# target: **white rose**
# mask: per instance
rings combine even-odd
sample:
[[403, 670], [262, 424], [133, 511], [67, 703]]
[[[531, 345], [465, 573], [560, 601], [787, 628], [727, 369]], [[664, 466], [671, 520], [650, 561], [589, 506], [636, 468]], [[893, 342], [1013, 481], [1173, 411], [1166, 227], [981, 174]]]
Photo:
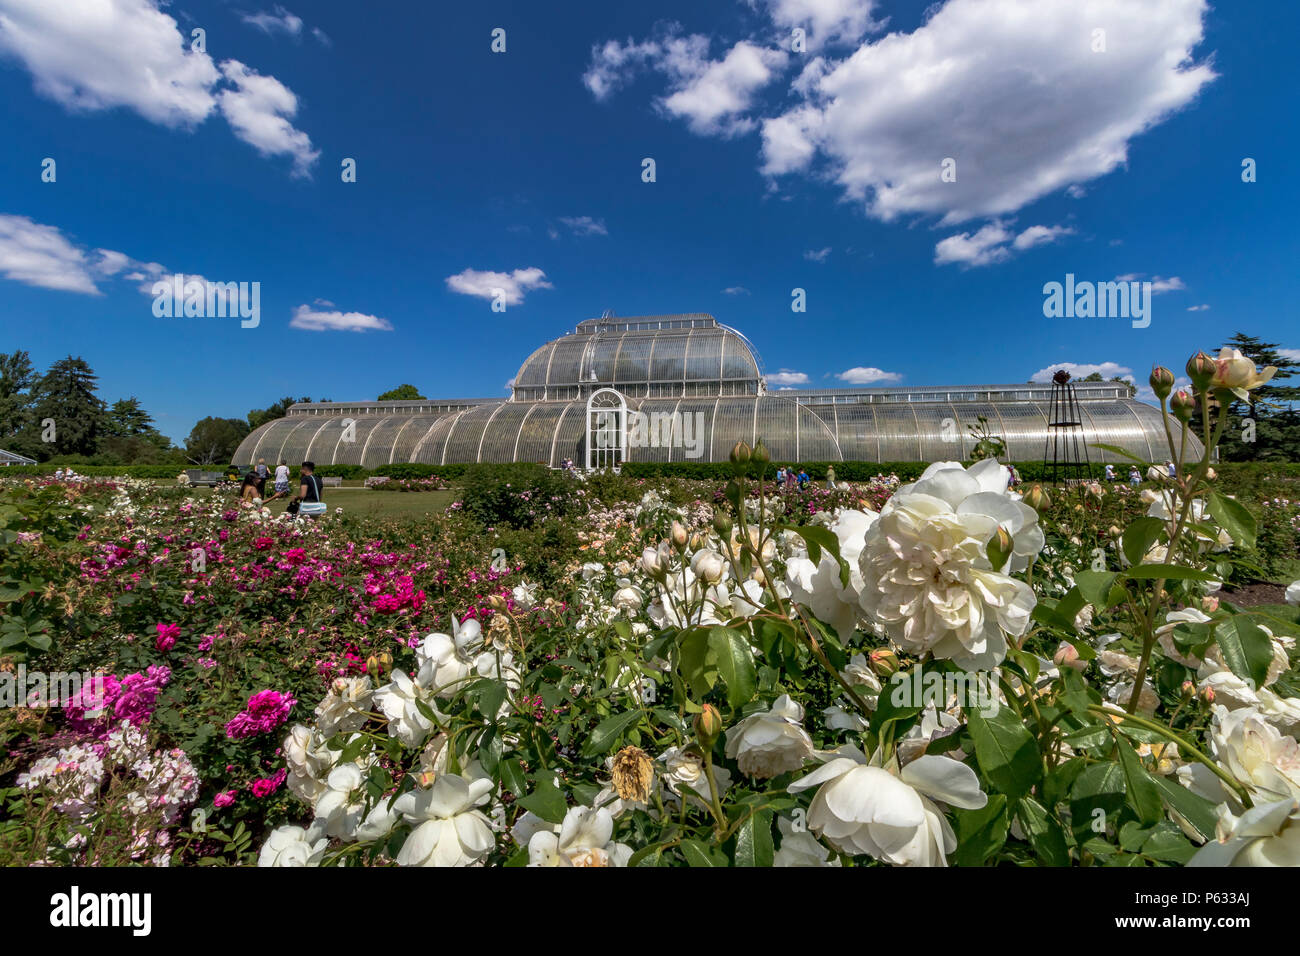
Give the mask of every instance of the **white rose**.
[[353, 733], [360, 730], [370, 718], [366, 712], [370, 708], [373, 690], [369, 676], [336, 678], [332, 683], [330, 691], [315, 710], [317, 728], [327, 738], [339, 733]]
[[736, 761], [742, 772], [757, 779], [767, 779], [801, 768], [806, 760], [812, 756], [814, 749], [811, 739], [800, 723], [804, 716], [804, 709], [787, 695], [781, 695], [768, 711], [753, 714], [738, 722], [726, 732], [726, 755]]
[[348, 841], [354, 839], [364, 811], [365, 795], [362, 789], [365, 777], [359, 765], [349, 763], [340, 765], [331, 771], [326, 781], [326, 789], [317, 801], [315, 808], [316, 818], [326, 835]]
[[[868, 532], [859, 562], [864, 581], [860, 602], [869, 619], [878, 623], [897, 646], [918, 656], [928, 652], [968, 670], [986, 670], [998, 665], [1007, 654], [1007, 636], [1020, 637], [1027, 630], [1036, 599], [1033, 591], [1025, 584], [992, 567], [986, 555], [986, 544], [998, 531], [999, 521], [986, 513], [955, 513], [947, 501], [927, 494], [895, 494]], [[953, 471], [940, 471], [943, 480], [955, 480]]]
[[475, 807], [487, 802], [495, 785], [490, 778], [478, 778], [471, 781], [457, 775], [445, 774], [438, 777], [428, 789], [418, 788], [397, 798], [392, 808], [414, 826], [399, 852], [396, 861], [400, 866], [427, 866], [452, 867], [472, 865], [488, 855], [495, 846], [495, 839], [487, 817]]
[[778, 827], [781, 834], [780, 846], [776, 852], [773, 865], [777, 867], [839, 867], [843, 864], [806, 829], [795, 830], [793, 823], [783, 816], [778, 819]]
[[633, 852], [629, 846], [612, 841], [614, 818], [608, 809], [577, 806], [569, 809], [562, 824], [553, 830], [538, 829], [528, 838], [529, 866], [586, 867], [624, 867]]
[[1188, 863], [1189, 866], [1206, 867], [1243, 866], [1270, 867], [1300, 867], [1300, 801], [1290, 798], [1272, 803], [1257, 805], [1237, 817], [1225, 806], [1220, 806], [1217, 839], [1207, 842]]
[[[659, 757], [666, 767], [661, 777], [673, 797], [681, 797], [686, 787], [696, 794], [690, 797], [691, 802], [706, 807], [712, 804], [712, 794], [702, 758], [698, 755], [678, 747], [672, 747]], [[720, 795], [728, 789], [730, 782], [730, 773], [724, 768], [714, 764], [713, 771]]]
[[956, 849], [956, 836], [935, 800], [966, 809], [979, 809], [988, 803], [973, 770], [964, 764], [943, 756], [925, 755], [902, 767], [897, 773], [870, 764], [858, 749], [845, 745], [822, 767], [788, 786], [791, 793], [818, 786], [809, 811], [808, 823], [811, 830], [841, 852], [872, 857], [895, 865], [947, 866], [946, 855]]
[[258, 867], [295, 867], [318, 866], [329, 842], [315, 826], [309, 830], [296, 826], [281, 826], [271, 833], [262, 847], [258, 859]]
[[375, 691], [373, 697], [374, 703], [388, 719], [389, 734], [411, 748], [420, 746], [434, 727], [434, 721], [424, 715], [417, 703], [422, 702], [436, 714], [438, 713], [431, 694], [413, 681], [401, 670], [393, 670], [391, 682]]
[[1291, 583], [1287, 588], [1285, 592], [1285, 602], [1292, 605], [1300, 605], [1300, 579]]

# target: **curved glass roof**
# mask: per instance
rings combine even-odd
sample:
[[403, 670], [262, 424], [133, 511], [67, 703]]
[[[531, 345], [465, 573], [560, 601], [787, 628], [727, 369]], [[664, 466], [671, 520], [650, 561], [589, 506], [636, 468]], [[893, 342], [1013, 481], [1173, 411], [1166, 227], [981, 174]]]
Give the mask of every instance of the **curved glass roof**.
[[[252, 431], [235, 451], [234, 464], [249, 465], [257, 460], [376, 466], [393, 463], [543, 462], [557, 467], [565, 458], [584, 463], [588, 428], [586, 398], [597, 389], [611, 387], [622, 393], [627, 409], [628, 461], [725, 461], [734, 442], [764, 440], [774, 459], [784, 461], [927, 461], [968, 459], [975, 448], [969, 429], [982, 416], [1007, 444], [1011, 461], [1043, 460], [1048, 441], [1051, 385], [1028, 384], [764, 391], [761, 360], [743, 335], [705, 314], [590, 319], [535, 351], [520, 368], [511, 399], [427, 399], [399, 402], [306, 403], [292, 406], [285, 417]], [[1090, 446], [1112, 444], [1146, 461], [1165, 459], [1165, 438], [1159, 410], [1131, 399], [1123, 383], [1074, 383], [1090, 460], [1124, 462], [1124, 457]], [[643, 430], [634, 441], [634, 422]]]
[[758, 394], [762, 369], [756, 352], [744, 336], [706, 314], [589, 319], [579, 324], [575, 331], [544, 344], [523, 362], [514, 380], [515, 400], [531, 401], [579, 398], [600, 387], [614, 387], [633, 394], [651, 397], [710, 394]]

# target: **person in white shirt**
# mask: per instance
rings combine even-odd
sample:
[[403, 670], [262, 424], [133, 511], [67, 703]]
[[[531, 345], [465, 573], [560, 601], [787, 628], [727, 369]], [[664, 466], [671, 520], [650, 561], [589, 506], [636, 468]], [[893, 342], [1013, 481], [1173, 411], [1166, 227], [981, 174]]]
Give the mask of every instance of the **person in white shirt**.
[[274, 489], [275, 493], [266, 501], [272, 501], [289, 493], [289, 481], [290, 473], [287, 461], [282, 460], [275, 470]]

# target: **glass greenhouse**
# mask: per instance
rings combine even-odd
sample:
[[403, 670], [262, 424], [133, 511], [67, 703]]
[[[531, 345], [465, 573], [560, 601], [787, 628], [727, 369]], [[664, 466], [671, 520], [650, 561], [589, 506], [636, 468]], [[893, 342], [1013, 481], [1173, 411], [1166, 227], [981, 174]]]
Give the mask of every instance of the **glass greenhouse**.
[[[927, 461], [968, 459], [974, 447], [969, 428], [985, 417], [991, 433], [1004, 439], [1012, 461], [1042, 460], [1047, 440], [1051, 385], [1024, 384], [907, 388], [768, 389], [758, 353], [742, 334], [704, 313], [624, 318], [607, 314], [539, 347], [521, 365], [509, 399], [483, 399], [308, 403], [293, 404], [284, 418], [260, 426], [243, 440], [233, 460], [245, 467], [258, 460], [375, 466], [403, 461], [434, 464], [536, 462], [559, 466], [566, 458], [583, 468], [629, 461], [725, 461], [734, 442], [763, 440], [777, 461]], [[1075, 382], [1086, 443], [1115, 445], [1146, 461], [1164, 460], [1166, 444], [1158, 409], [1132, 399], [1124, 384]], [[1092, 461], [1126, 461], [1115, 453], [1089, 447]]]

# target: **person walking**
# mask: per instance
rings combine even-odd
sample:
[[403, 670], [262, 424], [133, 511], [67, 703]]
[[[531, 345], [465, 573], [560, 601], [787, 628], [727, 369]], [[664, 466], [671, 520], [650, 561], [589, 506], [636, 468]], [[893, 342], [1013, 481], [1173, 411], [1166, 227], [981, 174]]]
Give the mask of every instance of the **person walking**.
[[1116, 479], [1116, 473], [1113, 464], [1107, 463], [1105, 466], [1105, 472], [1104, 476], [1106, 481], [1113, 483]]
[[799, 472], [797, 481], [800, 488], [801, 489], [806, 486], [810, 479], [806, 471], [801, 467]]
[[258, 493], [259, 497], [265, 498], [265, 484], [269, 476], [269, 471], [264, 459], [259, 457], [254, 471], [258, 481]]
[[836, 486], [836, 479], [834, 467], [828, 465], [826, 472], [826, 485], [828, 490], [835, 490]]
[[271, 501], [289, 494], [290, 472], [286, 460], [282, 459], [280, 463], [276, 468], [274, 478], [274, 494], [266, 501]]
[[783, 466], [777, 468], [776, 475], [776, 483], [779, 490], [784, 481], [785, 477], [785, 469]]
[[317, 517], [328, 510], [323, 500], [321, 481], [314, 473], [314, 462], [305, 460], [300, 467], [300, 486], [298, 495], [289, 503], [288, 513]]

